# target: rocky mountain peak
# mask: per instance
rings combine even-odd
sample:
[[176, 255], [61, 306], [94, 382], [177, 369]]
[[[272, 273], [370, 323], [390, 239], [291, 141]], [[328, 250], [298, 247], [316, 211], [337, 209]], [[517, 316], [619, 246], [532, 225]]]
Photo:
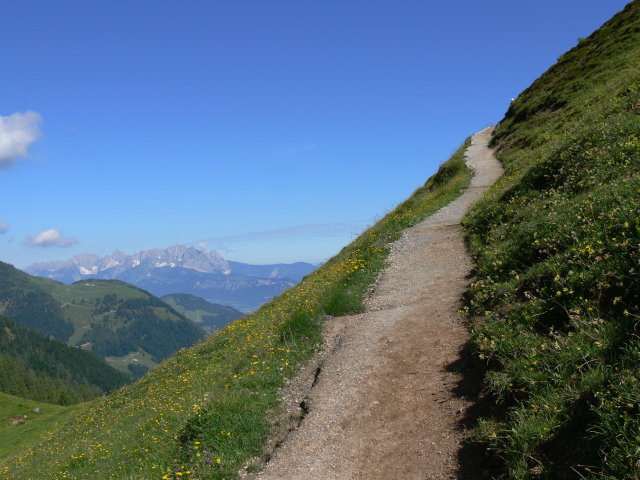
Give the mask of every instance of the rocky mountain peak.
[[[164, 267], [180, 267], [206, 273], [217, 273], [229, 271], [229, 263], [215, 250], [208, 252], [181, 245], [175, 245], [164, 249], [159, 248], [140, 251], [129, 256], [121, 250], [115, 250], [112, 254], [101, 257], [95, 254], [85, 253], [79, 254], [66, 261], [35, 263], [24, 269], [28, 274], [46, 276], [60, 280], [75, 281], [88, 277], [105, 278], [116, 278], [125, 271], [136, 268], [140, 268], [146, 271]], [[51, 272], [57, 272], [53, 276]]]

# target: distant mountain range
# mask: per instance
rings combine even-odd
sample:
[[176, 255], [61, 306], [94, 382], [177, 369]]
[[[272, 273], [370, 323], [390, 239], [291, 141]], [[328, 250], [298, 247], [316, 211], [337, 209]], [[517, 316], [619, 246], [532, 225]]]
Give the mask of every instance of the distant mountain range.
[[101, 257], [95, 254], [85, 253], [76, 255], [66, 261], [56, 261], [32, 264], [24, 270], [27, 274], [47, 277], [68, 284], [88, 278], [105, 279], [119, 279], [125, 272], [134, 271], [137, 276], [144, 276], [156, 269], [165, 267], [189, 269], [205, 273], [222, 273], [230, 271], [229, 264], [215, 250], [209, 253], [190, 247], [178, 245], [163, 249], [154, 249], [141, 251], [130, 256], [120, 250], [116, 250], [112, 254]]
[[130, 255], [118, 250], [104, 257], [87, 253], [76, 255], [66, 261], [35, 263], [23, 270], [30, 275], [45, 277], [67, 284], [86, 279], [117, 279], [130, 283], [146, 290], [157, 296], [179, 293], [186, 293], [201, 297], [212, 303], [227, 305], [246, 313], [251, 312], [267, 301], [299, 282], [304, 276], [314, 270], [317, 266], [301, 262], [291, 264], [253, 265], [225, 260], [219, 253], [213, 250], [209, 252], [181, 245], [177, 245], [164, 249], [146, 250]]

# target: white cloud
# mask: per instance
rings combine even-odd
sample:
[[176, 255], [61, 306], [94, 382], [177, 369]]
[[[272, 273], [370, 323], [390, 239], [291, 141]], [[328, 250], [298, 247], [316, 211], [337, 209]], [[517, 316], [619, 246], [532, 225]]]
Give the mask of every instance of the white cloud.
[[197, 244], [197, 248], [202, 249], [200, 250], [205, 250], [207, 248], [208, 244], [208, 242], [204, 241], [202, 241]]
[[1, 221], [0, 222], [0, 234], [4, 234], [9, 230], [10, 226], [8, 223]]
[[66, 248], [78, 243], [76, 239], [71, 237], [64, 237], [58, 230], [50, 229], [51, 230], [44, 231], [37, 234], [30, 234], [25, 243], [28, 246], [39, 247], [61, 247]]
[[24, 113], [15, 113], [6, 117], [0, 115], [0, 168], [11, 168], [18, 159], [26, 157], [32, 144], [36, 142], [40, 135], [40, 130], [39, 126], [42, 122], [42, 118], [40, 114], [32, 111], [28, 111]]

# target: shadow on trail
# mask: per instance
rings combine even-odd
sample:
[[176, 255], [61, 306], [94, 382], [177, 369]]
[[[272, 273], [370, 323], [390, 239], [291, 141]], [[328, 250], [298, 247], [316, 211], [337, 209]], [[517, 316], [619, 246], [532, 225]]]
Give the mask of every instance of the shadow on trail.
[[[447, 371], [458, 374], [459, 378], [452, 392], [457, 397], [465, 399], [473, 403], [465, 411], [460, 413], [456, 426], [465, 434], [475, 426], [481, 417], [494, 417], [501, 409], [492, 396], [483, 389], [484, 366], [474, 358], [472, 343], [468, 340], [461, 350], [457, 359], [446, 366]], [[501, 460], [485, 447], [481, 447], [464, 439], [458, 454], [458, 463], [460, 467], [457, 473], [457, 478], [461, 480], [473, 480], [497, 478], [503, 470]]]

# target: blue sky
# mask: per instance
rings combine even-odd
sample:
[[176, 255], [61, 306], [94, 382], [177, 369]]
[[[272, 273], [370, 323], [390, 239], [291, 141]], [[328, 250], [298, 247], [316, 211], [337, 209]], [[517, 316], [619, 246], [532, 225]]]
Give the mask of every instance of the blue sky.
[[292, 1], [114, 0], [68, 1], [0, 0], [0, 66], [0, 259], [22, 269], [34, 262], [67, 259], [81, 251], [106, 255], [119, 248], [127, 253], [179, 244], [218, 250], [226, 259], [258, 264], [301, 261], [320, 262], [334, 255], [374, 219], [409, 196], [471, 134], [501, 120], [511, 100], [555, 62], [558, 56], [592, 33], [628, 2], [615, 0], [462, 1]]

